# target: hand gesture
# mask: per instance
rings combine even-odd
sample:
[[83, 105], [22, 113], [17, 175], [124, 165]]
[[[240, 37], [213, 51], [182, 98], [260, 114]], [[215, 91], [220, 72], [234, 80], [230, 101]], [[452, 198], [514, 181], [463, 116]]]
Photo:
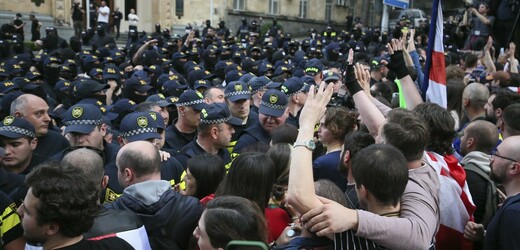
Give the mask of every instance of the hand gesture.
[[345, 231], [356, 227], [357, 223], [357, 211], [349, 209], [331, 200], [318, 196], [319, 200], [324, 204], [321, 206], [315, 207], [301, 217], [303, 224], [309, 231], [314, 232], [319, 236], [324, 236]]
[[516, 46], [514, 42], [511, 42], [509, 45], [509, 50], [508, 50], [510, 54], [509, 56], [514, 58], [516, 49]]
[[484, 237], [484, 227], [482, 224], [478, 224], [474, 222], [470, 221], [468, 221], [465, 227], [464, 232], [464, 237], [472, 241], [481, 241]]
[[300, 124], [300, 127], [305, 127], [309, 128], [314, 129], [315, 124], [320, 120], [326, 110], [326, 106], [329, 102], [332, 95], [333, 89], [333, 84], [328, 84], [328, 85], [324, 82], [322, 82], [319, 87], [318, 91], [315, 94], [315, 86], [311, 86], [309, 92], [306, 102], [301, 112], [299, 120]]
[[489, 36], [486, 44], [484, 48], [485, 51], [489, 51], [491, 49], [493, 42], [493, 38], [490, 36]]
[[363, 89], [366, 95], [370, 98], [372, 98], [372, 96], [370, 92], [370, 75], [369, 71], [365, 70], [363, 65], [362, 65], [358, 63], [355, 66], [355, 76], [358, 81], [359, 84]]

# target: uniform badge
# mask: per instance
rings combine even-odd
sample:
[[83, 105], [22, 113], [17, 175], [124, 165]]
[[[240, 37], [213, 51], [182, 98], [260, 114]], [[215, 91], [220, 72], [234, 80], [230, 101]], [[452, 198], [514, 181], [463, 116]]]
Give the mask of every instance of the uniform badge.
[[77, 107], [73, 108], [72, 112], [72, 116], [77, 119], [78, 118], [82, 116], [83, 112], [83, 108], [81, 107]]
[[8, 116], [4, 118], [3, 124], [6, 126], [8, 126], [14, 122], [14, 117], [12, 116]]
[[275, 104], [278, 100], [278, 96], [275, 94], [271, 94], [269, 98], [270, 103]]
[[141, 116], [137, 118], [137, 125], [143, 128], [146, 128], [148, 125], [148, 121], [146, 117], [142, 116]]

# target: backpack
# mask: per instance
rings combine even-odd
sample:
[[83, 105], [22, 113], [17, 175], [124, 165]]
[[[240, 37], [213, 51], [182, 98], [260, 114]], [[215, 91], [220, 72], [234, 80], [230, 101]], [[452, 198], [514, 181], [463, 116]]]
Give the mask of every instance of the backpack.
[[498, 200], [497, 187], [495, 182], [490, 179], [489, 174], [485, 172], [480, 168], [474, 164], [468, 164], [464, 166], [464, 170], [474, 172], [487, 181], [486, 199], [485, 208], [485, 213], [483, 217], [482, 224], [486, 227], [495, 214], [498, 208]]

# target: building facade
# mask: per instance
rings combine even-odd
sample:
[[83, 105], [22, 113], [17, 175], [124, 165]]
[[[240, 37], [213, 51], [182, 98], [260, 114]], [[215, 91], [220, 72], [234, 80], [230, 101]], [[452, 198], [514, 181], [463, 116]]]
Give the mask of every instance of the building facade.
[[[219, 21], [224, 20], [232, 32], [236, 32], [241, 23], [240, 19], [244, 17], [249, 21], [256, 20], [265, 24], [271, 24], [273, 19], [277, 19], [279, 24], [287, 31], [291, 31], [295, 35], [304, 35], [311, 27], [321, 31], [329, 24], [339, 30], [346, 28], [347, 16], [356, 17], [365, 24], [378, 23], [374, 19], [374, 8], [374, 4], [383, 0], [106, 0], [108, 6], [113, 10], [118, 7], [125, 17], [121, 22], [121, 31], [128, 31], [127, 16], [131, 8], [135, 9], [139, 18], [138, 30], [153, 31], [155, 24], [160, 23], [161, 27], [173, 29], [173, 33], [184, 34], [184, 27], [188, 24], [201, 28], [206, 20], [211, 20], [212, 26], [216, 27]], [[75, 0], [19, 0], [17, 1], [0, 1], [0, 10], [7, 12], [27, 14], [33, 11], [37, 15], [52, 17], [56, 25], [71, 26], [71, 6]], [[83, 8], [89, 3], [99, 4], [101, 0], [81, 0]], [[35, 1], [43, 3], [36, 7]]]

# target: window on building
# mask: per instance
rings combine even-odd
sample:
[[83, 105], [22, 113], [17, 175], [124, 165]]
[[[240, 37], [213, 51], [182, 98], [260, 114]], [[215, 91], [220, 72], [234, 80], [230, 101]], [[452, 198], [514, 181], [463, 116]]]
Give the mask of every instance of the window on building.
[[279, 0], [269, 0], [269, 13], [273, 15], [278, 15], [279, 13]]
[[351, 6], [351, 1], [349, 0], [336, 0], [336, 5], [346, 7]]
[[246, 0], [233, 0], [233, 9], [236, 10], [245, 10], [245, 4]]
[[332, 18], [332, 8], [333, 0], [326, 0], [325, 7], [325, 20], [330, 21]]
[[307, 18], [308, 2], [308, 0], [300, 0], [299, 11], [299, 17], [302, 18]]

